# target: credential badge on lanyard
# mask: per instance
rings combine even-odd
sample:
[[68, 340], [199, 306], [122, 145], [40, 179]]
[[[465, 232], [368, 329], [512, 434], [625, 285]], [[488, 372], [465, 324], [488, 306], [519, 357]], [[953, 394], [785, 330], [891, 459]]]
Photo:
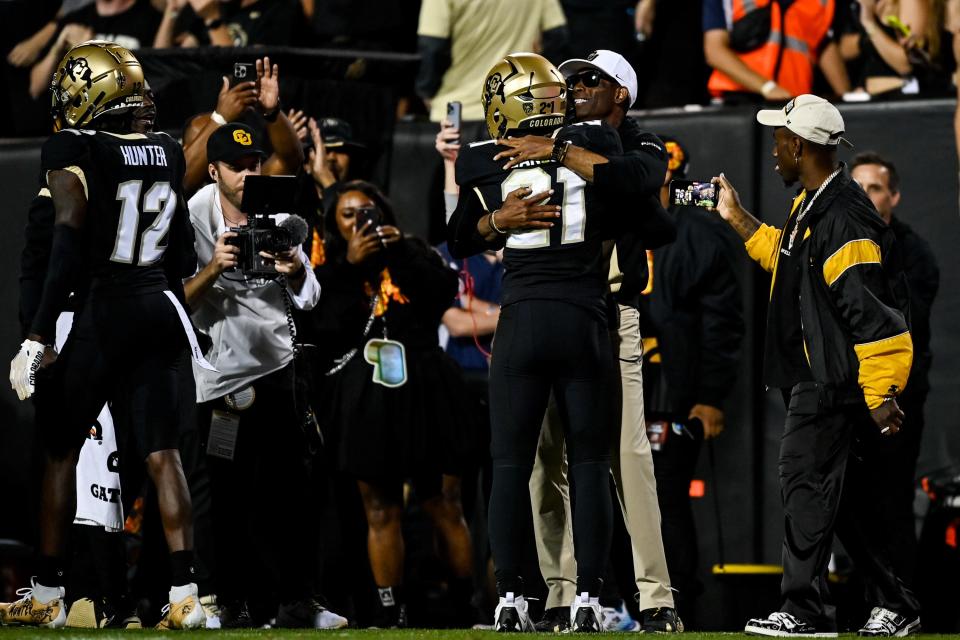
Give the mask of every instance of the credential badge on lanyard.
[[364, 348], [364, 359], [373, 366], [372, 380], [376, 383], [391, 388], [399, 387], [405, 384], [407, 380], [407, 370], [404, 344], [393, 340], [376, 338], [368, 341]]

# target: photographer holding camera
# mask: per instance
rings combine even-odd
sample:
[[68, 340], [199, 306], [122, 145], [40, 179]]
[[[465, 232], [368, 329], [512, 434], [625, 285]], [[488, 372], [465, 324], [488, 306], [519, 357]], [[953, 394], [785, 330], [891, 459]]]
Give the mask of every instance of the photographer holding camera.
[[[200, 189], [189, 201], [191, 221], [195, 229], [199, 271], [185, 282], [185, 293], [197, 327], [213, 341], [206, 354], [217, 371], [196, 370], [198, 423], [206, 441], [212, 483], [214, 530], [216, 536], [218, 593], [224, 627], [252, 626], [275, 616], [277, 627], [339, 628], [348, 622], [323, 608], [311, 597], [310, 566], [299, 557], [310, 546], [308, 526], [277, 527], [278, 514], [296, 514], [304, 497], [290, 489], [308, 484], [306, 403], [301, 401], [295, 371], [295, 334], [291, 317], [292, 307], [311, 310], [319, 299], [319, 285], [300, 246], [307, 227], [300, 218], [288, 217], [279, 228], [269, 228], [266, 218], [249, 216], [240, 208], [247, 176], [259, 175], [264, 154], [257, 133], [242, 123], [229, 123], [216, 130], [207, 141], [208, 172], [215, 183]], [[274, 250], [286, 239], [287, 249], [243, 256], [258, 244], [250, 240], [267, 236]], [[264, 264], [275, 268], [276, 278], [262, 277]], [[252, 576], [266, 576], [270, 584], [254, 584]], [[299, 221], [304, 228], [298, 233], [287, 221]], [[248, 268], [251, 262], [260, 263], [253, 278]], [[266, 594], [266, 602], [251, 597]]]

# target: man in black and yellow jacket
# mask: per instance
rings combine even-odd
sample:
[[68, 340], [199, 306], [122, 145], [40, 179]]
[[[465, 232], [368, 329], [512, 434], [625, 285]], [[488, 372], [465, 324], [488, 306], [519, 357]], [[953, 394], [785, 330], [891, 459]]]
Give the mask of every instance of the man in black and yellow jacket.
[[909, 635], [920, 631], [919, 604], [895, 574], [889, 558], [888, 529], [881, 520], [876, 504], [883, 499], [864, 476], [880, 438], [895, 437], [904, 419], [895, 398], [906, 385], [914, 351], [908, 325], [908, 296], [893, 233], [882, 223], [866, 193], [853, 181], [835, 155], [845, 129], [840, 112], [825, 99], [802, 94], [780, 110], [759, 111], [758, 122], [774, 128], [776, 168], [788, 186], [799, 181], [803, 187], [782, 230], [759, 222], [741, 206], [737, 192], [723, 175], [715, 179], [720, 187], [717, 212], [742, 236], [749, 255], [772, 275], [765, 348], [764, 380], [768, 386], [782, 388], [788, 409], [779, 460], [779, 477], [785, 514], [783, 608], [764, 619], [749, 620], [745, 632], [767, 636], [836, 637], [835, 608], [828, 602], [827, 569], [834, 530], [864, 576], [872, 612], [859, 636]]

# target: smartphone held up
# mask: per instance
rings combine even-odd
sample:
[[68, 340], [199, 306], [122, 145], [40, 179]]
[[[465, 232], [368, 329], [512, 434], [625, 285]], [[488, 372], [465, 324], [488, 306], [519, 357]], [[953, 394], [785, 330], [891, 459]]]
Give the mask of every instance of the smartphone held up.
[[679, 180], [672, 180], [669, 185], [670, 193], [670, 204], [674, 206], [694, 206], [712, 209], [717, 207], [720, 185], [710, 182]]

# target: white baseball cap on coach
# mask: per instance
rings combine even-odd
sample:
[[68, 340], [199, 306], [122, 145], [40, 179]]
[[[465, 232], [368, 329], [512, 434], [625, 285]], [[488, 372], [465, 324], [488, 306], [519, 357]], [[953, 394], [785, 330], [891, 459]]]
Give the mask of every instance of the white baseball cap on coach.
[[758, 111], [756, 118], [760, 124], [773, 127], [785, 127], [803, 139], [822, 145], [835, 146], [842, 143], [849, 148], [853, 148], [852, 144], [841, 135], [845, 132], [844, 121], [838, 109], [825, 99], [809, 94], [803, 94], [789, 101], [783, 109]]
[[584, 59], [571, 59], [559, 64], [559, 71], [567, 78], [585, 69], [597, 69], [614, 79], [622, 86], [628, 90], [629, 100], [629, 107], [637, 100], [638, 89], [637, 76], [635, 70], [623, 56], [611, 50], [596, 50]]

